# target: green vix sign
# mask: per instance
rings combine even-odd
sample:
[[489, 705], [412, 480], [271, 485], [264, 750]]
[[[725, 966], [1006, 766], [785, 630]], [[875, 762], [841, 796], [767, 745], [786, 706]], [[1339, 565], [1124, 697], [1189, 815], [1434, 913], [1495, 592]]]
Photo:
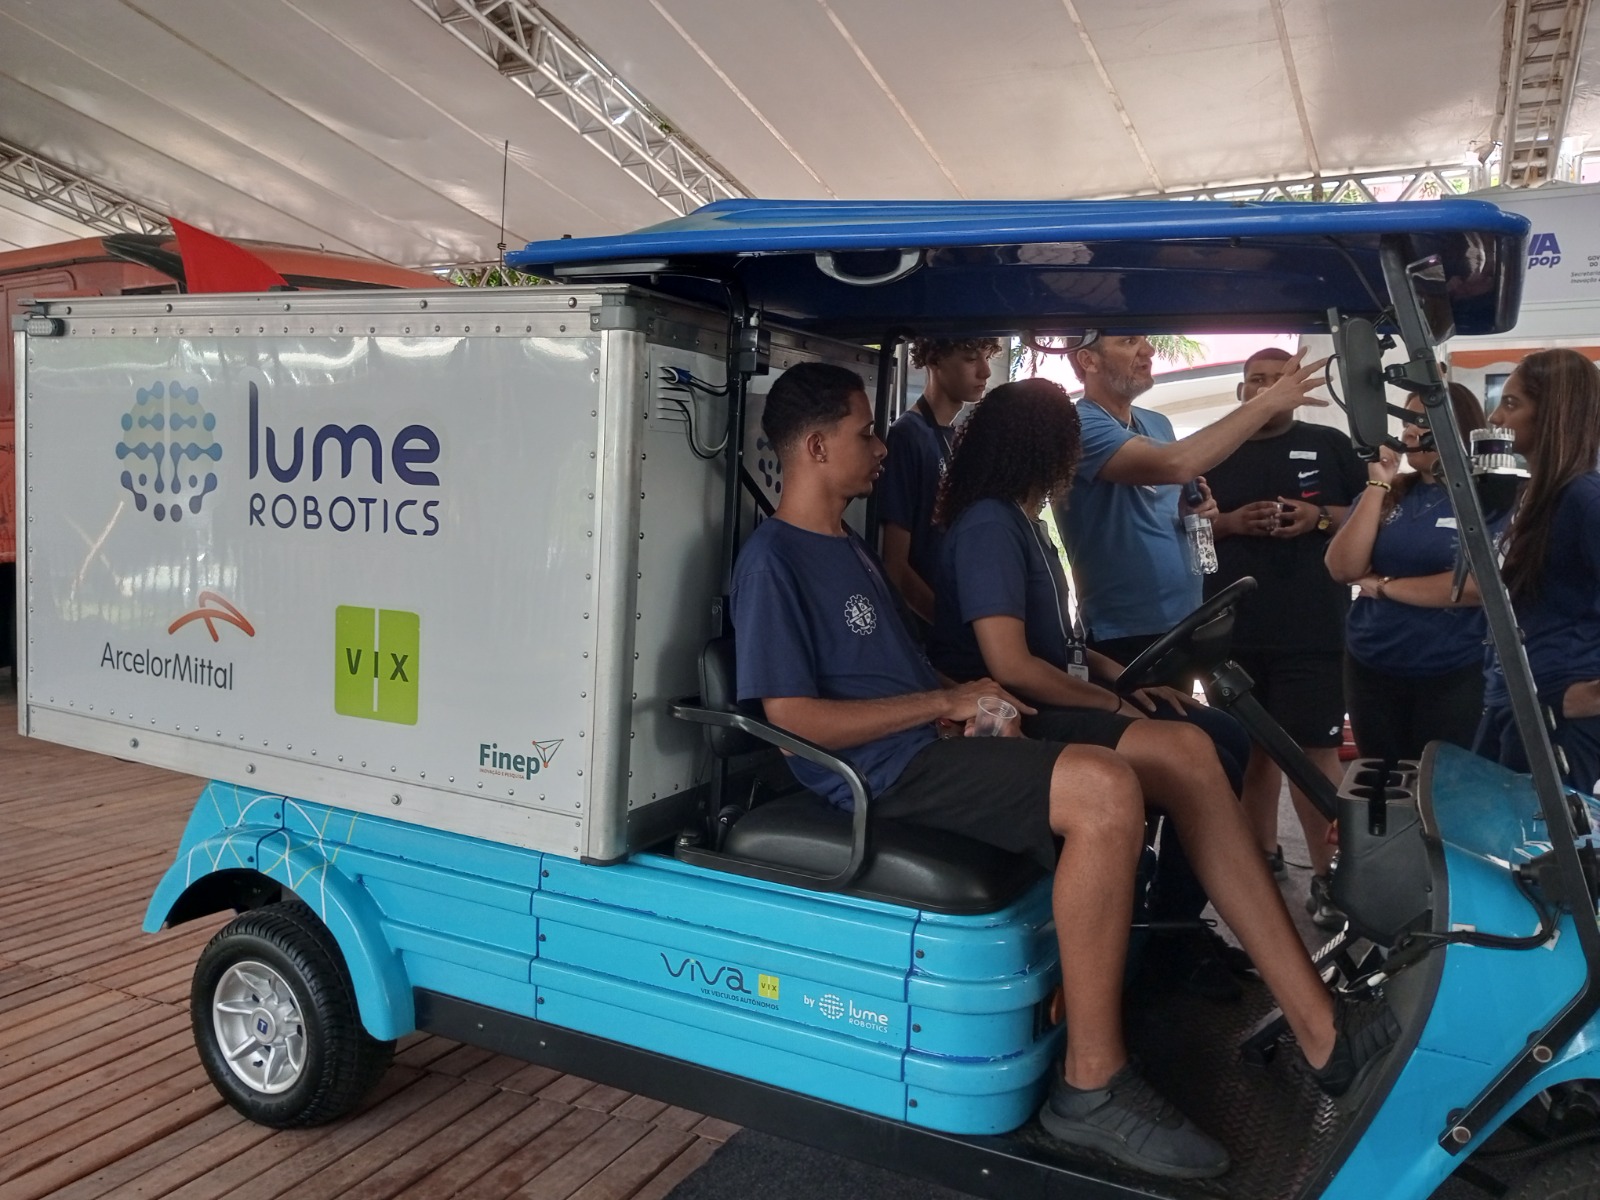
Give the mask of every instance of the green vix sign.
[[334, 705], [336, 712], [348, 716], [413, 725], [418, 721], [420, 617], [413, 612], [344, 606], [336, 608]]

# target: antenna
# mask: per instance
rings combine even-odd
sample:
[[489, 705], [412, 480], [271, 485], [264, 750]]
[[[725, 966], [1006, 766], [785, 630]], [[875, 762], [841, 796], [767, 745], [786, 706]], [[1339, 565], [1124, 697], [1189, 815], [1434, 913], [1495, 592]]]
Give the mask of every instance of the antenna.
[[507, 184], [509, 149], [509, 142], [507, 138], [503, 144], [502, 193], [499, 240], [497, 245], [501, 267], [504, 268], [504, 258], [507, 247], [505, 240], [505, 227]]

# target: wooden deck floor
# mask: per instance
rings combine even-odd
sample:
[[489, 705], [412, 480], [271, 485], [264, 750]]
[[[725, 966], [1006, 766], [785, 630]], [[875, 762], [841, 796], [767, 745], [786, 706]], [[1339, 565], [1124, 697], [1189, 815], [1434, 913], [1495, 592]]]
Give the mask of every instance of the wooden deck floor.
[[14, 694], [0, 674], [0, 1200], [166, 1197], [201, 1200], [444, 1198], [536, 1197], [540, 1200], [650, 1200], [664, 1195], [714, 1153], [734, 1125], [433, 1036], [413, 1035], [400, 1044], [395, 1065], [362, 1111], [322, 1130], [277, 1132], [248, 1123], [223, 1103], [203, 1073], [191, 1041], [187, 1006], [190, 972], [199, 951], [226, 918], [209, 919], [151, 937], [139, 931], [147, 899], [174, 852], [200, 781], [18, 737]]

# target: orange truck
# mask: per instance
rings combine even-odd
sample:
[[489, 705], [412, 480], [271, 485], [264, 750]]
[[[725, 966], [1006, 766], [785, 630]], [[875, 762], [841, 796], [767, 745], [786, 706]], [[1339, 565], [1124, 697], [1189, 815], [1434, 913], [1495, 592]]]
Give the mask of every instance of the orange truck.
[[[8, 327], [33, 298], [57, 299], [84, 296], [159, 294], [218, 289], [214, 286], [189, 286], [196, 270], [192, 241], [185, 246], [191, 252], [187, 262], [177, 235], [129, 234], [107, 235], [0, 253], [0, 306]], [[230, 244], [281, 278], [287, 287], [302, 290], [428, 288], [451, 286], [439, 276], [362, 257], [269, 242], [239, 241]], [[14, 340], [7, 336], [0, 338], [0, 668], [14, 665], [15, 588], [12, 576], [16, 557]], [[217, 278], [215, 263], [207, 263], [207, 279]], [[257, 284], [227, 290], [261, 290]]]

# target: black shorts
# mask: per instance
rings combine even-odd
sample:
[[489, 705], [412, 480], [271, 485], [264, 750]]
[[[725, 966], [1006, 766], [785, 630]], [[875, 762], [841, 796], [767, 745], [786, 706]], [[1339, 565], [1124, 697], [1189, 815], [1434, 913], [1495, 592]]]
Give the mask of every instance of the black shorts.
[[[1033, 857], [1045, 870], [1054, 870], [1059, 844], [1049, 824], [1050, 788], [1055, 762], [1066, 747], [1061, 741], [1041, 741], [1028, 738], [953, 738], [937, 740], [919, 752], [890, 787], [873, 801], [871, 812], [877, 816], [957, 833], [1008, 851]], [[1105, 713], [1106, 722], [1085, 723], [1079, 742], [1114, 747], [1129, 719]]]
[[1346, 711], [1341, 652], [1268, 651], [1236, 651], [1232, 657], [1254, 680], [1252, 694], [1302, 748], [1334, 748], [1341, 745]]

